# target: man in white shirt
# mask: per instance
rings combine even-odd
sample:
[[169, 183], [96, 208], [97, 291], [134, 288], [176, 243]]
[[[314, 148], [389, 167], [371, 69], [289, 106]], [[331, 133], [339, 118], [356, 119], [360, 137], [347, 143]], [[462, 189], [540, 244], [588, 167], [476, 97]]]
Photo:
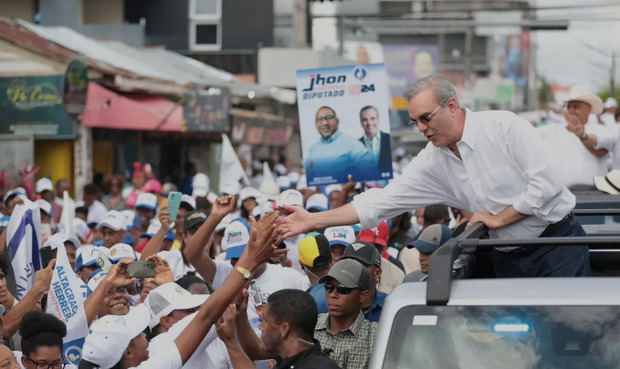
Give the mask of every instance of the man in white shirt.
[[601, 119], [602, 123], [606, 126], [615, 126], [616, 122], [615, 116], [617, 111], [618, 104], [616, 99], [612, 97], [608, 97], [605, 102], [604, 105], [605, 112], [601, 115]]
[[[408, 109], [412, 125], [416, 125], [430, 142], [393, 182], [382, 189], [371, 189], [355, 197], [352, 203], [329, 211], [311, 214], [301, 209], [285, 207], [292, 214], [280, 220], [278, 227], [281, 235], [286, 238], [295, 234], [333, 225], [361, 223], [363, 228], [375, 227], [381, 220], [395, 216], [405, 211], [435, 203], [440, 203], [474, 212], [469, 224], [480, 222], [485, 224], [492, 238], [533, 238], [543, 236], [569, 236], [584, 235], [583, 230], [570, 213], [575, 205], [575, 197], [558, 179], [557, 169], [552, 166], [542, 140], [527, 121], [510, 112], [504, 111], [473, 112], [460, 106], [455, 86], [443, 76], [430, 76], [418, 80], [408, 93]], [[521, 248], [493, 251], [495, 272], [498, 277], [519, 276], [568, 276], [589, 274], [588, 247], [555, 247]]]
[[373, 159], [377, 164], [380, 173], [382, 174], [391, 172], [392, 166], [390, 143], [390, 135], [387, 133], [380, 130], [379, 125], [379, 117], [378, 110], [373, 106], [369, 105], [363, 107], [360, 111], [360, 119], [361, 125], [364, 131], [364, 135], [358, 140], [369, 150], [372, 155]]
[[550, 144], [551, 154], [554, 159], [554, 166], [558, 168], [561, 182], [569, 188], [580, 185], [593, 186], [593, 177], [606, 175], [609, 158], [608, 152], [613, 151], [616, 145], [617, 133], [609, 128], [599, 124], [595, 116], [601, 113], [603, 106], [601, 99], [596, 95], [576, 85], [570, 90], [567, 102], [567, 109], [564, 113], [566, 125], [558, 124], [551, 124], [535, 129], [540, 133], [544, 140]]

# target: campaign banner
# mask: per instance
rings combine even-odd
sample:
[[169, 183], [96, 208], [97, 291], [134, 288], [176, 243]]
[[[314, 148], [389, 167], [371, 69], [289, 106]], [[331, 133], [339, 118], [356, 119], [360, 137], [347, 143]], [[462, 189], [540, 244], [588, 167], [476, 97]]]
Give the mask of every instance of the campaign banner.
[[329, 68], [297, 70], [297, 88], [300, 131], [304, 164], [308, 185], [313, 186], [347, 182], [347, 176], [351, 173], [355, 182], [386, 180], [393, 177], [390, 143], [389, 94], [384, 64], [364, 64]]
[[84, 307], [83, 283], [73, 271], [68, 259], [65, 248], [64, 243], [59, 243], [57, 250], [56, 262], [48, 294], [46, 312], [55, 316], [63, 322], [67, 328], [67, 333], [63, 340], [63, 358], [65, 363], [71, 363], [77, 366], [81, 358], [81, 349], [85, 338], [88, 333], [88, 325]]

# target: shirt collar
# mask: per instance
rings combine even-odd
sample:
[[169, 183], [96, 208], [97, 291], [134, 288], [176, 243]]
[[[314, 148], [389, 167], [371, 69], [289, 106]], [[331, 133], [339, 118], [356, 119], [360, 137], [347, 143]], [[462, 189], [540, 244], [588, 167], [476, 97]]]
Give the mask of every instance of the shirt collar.
[[463, 133], [460, 142], [462, 142], [468, 146], [473, 150], [475, 147], [475, 139], [477, 135], [477, 125], [473, 121], [473, 112], [466, 108], [465, 111], [465, 121]]
[[382, 308], [384, 304], [385, 299], [387, 295], [383, 292], [377, 290], [374, 298], [370, 307], [370, 312], [374, 311], [377, 307]]
[[320, 136], [320, 139], [322, 143], [330, 143], [337, 139], [342, 133], [339, 131], [337, 131], [331, 135], [328, 139], [324, 139], [323, 136]]
[[284, 368], [293, 367], [293, 364], [306, 357], [312, 354], [319, 355], [321, 354], [321, 349], [319, 341], [313, 339], [314, 345], [310, 346], [306, 349], [292, 356], [281, 360], [275, 368]]
[[373, 139], [369, 138], [365, 133], [363, 137], [365, 143], [367, 143], [371, 141], [374, 143], [375, 142], [380, 142], [381, 132], [378, 132]]

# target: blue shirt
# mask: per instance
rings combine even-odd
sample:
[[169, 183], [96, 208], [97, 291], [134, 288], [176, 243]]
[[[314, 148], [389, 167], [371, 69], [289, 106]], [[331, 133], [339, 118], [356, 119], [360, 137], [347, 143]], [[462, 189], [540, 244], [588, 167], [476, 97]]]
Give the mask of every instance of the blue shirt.
[[305, 168], [309, 183], [319, 184], [346, 183], [348, 174], [352, 174], [355, 182], [369, 179], [376, 178], [377, 174], [377, 165], [370, 152], [360, 141], [346, 135], [339, 131], [337, 131], [327, 139], [321, 138], [315, 144], [310, 147], [305, 163]]
[[379, 320], [384, 303], [385, 299], [387, 295], [386, 293], [380, 291], [376, 291], [375, 297], [372, 302], [371, 306], [367, 309], [364, 309], [363, 311], [365, 318], [372, 322], [379, 322]]
[[317, 305], [317, 310], [318, 314], [327, 313], [328, 311], [326, 300], [326, 291], [323, 283], [319, 283], [318, 281], [311, 285], [307, 291], [313, 298]]

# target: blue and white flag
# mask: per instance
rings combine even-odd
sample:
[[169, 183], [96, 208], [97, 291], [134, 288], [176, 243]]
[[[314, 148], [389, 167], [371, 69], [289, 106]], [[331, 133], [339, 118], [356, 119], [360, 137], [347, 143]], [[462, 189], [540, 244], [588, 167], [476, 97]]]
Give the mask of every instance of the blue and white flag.
[[40, 220], [40, 211], [38, 206], [31, 202], [23, 205], [16, 205], [10, 219], [7, 231], [7, 247], [15, 277], [17, 288], [18, 298], [21, 300], [24, 296], [32, 287], [35, 281], [35, 272], [41, 269], [41, 261], [39, 253], [39, 249], [41, 245]]
[[83, 283], [73, 271], [66, 254], [64, 243], [58, 245], [55, 267], [48, 293], [46, 312], [55, 316], [65, 323], [67, 330], [67, 334], [63, 340], [63, 356], [64, 362], [78, 365], [81, 358], [81, 351], [84, 339], [88, 333], [88, 325], [84, 307], [84, 299], [82, 288]]

